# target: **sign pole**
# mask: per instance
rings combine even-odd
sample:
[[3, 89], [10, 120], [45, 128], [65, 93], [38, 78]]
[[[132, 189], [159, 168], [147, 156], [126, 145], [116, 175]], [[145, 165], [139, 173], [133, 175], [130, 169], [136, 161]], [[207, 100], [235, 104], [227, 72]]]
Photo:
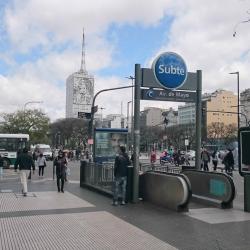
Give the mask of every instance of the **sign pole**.
[[140, 141], [140, 96], [141, 76], [141, 68], [140, 64], [135, 64], [135, 84], [134, 105], [134, 127], [133, 134], [134, 138], [133, 145], [133, 152], [134, 156], [133, 167], [133, 202], [136, 203], [139, 201], [139, 161]]
[[196, 102], [196, 150], [195, 163], [196, 169], [200, 169], [201, 167], [201, 124], [202, 106], [202, 100], [201, 102], [202, 94], [202, 72], [201, 70], [197, 70], [197, 86], [196, 95], [197, 93]]

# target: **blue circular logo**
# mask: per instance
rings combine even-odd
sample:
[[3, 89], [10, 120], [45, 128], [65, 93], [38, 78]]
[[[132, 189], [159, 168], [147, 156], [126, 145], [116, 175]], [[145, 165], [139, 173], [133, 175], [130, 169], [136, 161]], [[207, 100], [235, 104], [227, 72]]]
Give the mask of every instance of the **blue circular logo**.
[[171, 52], [166, 52], [161, 54], [154, 60], [154, 61], [152, 66], [155, 77], [159, 84], [163, 87], [169, 89], [177, 89], [182, 86], [185, 82], [188, 74], [187, 69], [185, 62], [181, 56], [175, 53]]

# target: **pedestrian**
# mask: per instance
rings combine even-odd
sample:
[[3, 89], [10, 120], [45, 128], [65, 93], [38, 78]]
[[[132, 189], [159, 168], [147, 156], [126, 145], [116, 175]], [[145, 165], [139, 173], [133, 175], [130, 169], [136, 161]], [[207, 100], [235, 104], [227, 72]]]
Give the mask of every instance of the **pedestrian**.
[[65, 156], [62, 150], [61, 149], [58, 153], [58, 156], [55, 158], [54, 163], [53, 163], [56, 168], [57, 184], [58, 192], [60, 192], [64, 193], [64, 184], [65, 180], [66, 172], [67, 161]]
[[31, 155], [28, 154], [28, 150], [29, 149], [25, 148], [23, 149], [23, 153], [19, 154], [14, 165], [14, 168], [16, 172], [19, 165], [21, 183], [22, 187], [22, 192], [24, 196], [27, 196], [28, 191], [27, 184], [27, 176], [31, 170], [32, 167], [33, 171], [34, 174], [35, 169], [35, 165]]
[[150, 160], [151, 164], [154, 164], [156, 161], [156, 153], [154, 149], [152, 149], [151, 152], [150, 156]]
[[233, 176], [233, 173], [232, 173], [234, 166], [234, 159], [233, 154], [231, 149], [228, 149], [228, 152], [224, 158], [222, 162], [225, 166], [225, 169], [226, 173], [232, 176]]
[[210, 161], [210, 156], [207, 150], [207, 149], [204, 148], [201, 154], [201, 161], [202, 159], [203, 167], [204, 171], [209, 171], [208, 164]]
[[43, 176], [44, 174], [44, 169], [46, 166], [46, 159], [43, 154], [44, 153], [40, 153], [40, 154], [37, 158], [37, 165], [39, 169], [39, 176]]
[[127, 178], [127, 174], [128, 166], [130, 165], [130, 161], [128, 155], [124, 146], [120, 146], [119, 149], [119, 153], [116, 157], [115, 159], [114, 170], [115, 183], [114, 190], [113, 205], [117, 206], [118, 204], [118, 197], [120, 193], [122, 199], [121, 204], [121, 205], [125, 205], [126, 192]]
[[212, 156], [213, 170], [216, 171], [217, 170], [218, 160], [218, 154], [217, 150], [214, 150], [213, 154], [212, 152]]

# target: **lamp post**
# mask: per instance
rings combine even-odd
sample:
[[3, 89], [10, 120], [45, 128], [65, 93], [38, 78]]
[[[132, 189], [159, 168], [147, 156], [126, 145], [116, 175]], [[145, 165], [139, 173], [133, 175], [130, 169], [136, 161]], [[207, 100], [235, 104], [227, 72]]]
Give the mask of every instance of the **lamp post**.
[[[134, 125], [133, 118], [133, 113], [134, 107], [133, 109], [134, 104], [133, 99], [134, 101], [134, 83], [135, 77], [131, 76], [127, 77], [124, 77], [131, 80], [132, 90], [131, 105], [131, 135], [133, 135], [133, 130]], [[132, 137], [132, 145], [133, 143], [133, 136]]]
[[[128, 101], [130, 102], [127, 102], [127, 126], [128, 130], [127, 139], [127, 148], [129, 151], [129, 104], [133, 102], [132, 101]], [[132, 121], [131, 123], [131, 128], [132, 126]], [[131, 133], [132, 135], [132, 130]], [[131, 113], [132, 115], [132, 112]]]
[[237, 106], [238, 120], [238, 131], [240, 127], [240, 118], [239, 114], [240, 116], [239, 112], [240, 113], [239, 109], [240, 105], [239, 100], [240, 93], [239, 92], [239, 73], [238, 71], [236, 72], [232, 72], [228, 74], [236, 74], [237, 76]]
[[42, 101], [28, 101], [30, 102], [26, 102], [24, 105], [24, 110], [25, 110], [27, 105], [29, 104], [38, 103], [39, 104], [44, 102]]

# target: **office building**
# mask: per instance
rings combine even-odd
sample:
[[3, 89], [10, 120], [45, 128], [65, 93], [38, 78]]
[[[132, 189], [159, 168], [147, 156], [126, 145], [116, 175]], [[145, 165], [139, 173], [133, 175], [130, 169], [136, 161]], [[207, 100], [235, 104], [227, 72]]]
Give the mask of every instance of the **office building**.
[[85, 63], [85, 55], [84, 36], [83, 32], [82, 54], [81, 67], [79, 71], [72, 74], [67, 78], [66, 83], [66, 118], [82, 118], [87, 117], [88, 114], [91, 113], [91, 109], [94, 93], [94, 77], [88, 74]]

